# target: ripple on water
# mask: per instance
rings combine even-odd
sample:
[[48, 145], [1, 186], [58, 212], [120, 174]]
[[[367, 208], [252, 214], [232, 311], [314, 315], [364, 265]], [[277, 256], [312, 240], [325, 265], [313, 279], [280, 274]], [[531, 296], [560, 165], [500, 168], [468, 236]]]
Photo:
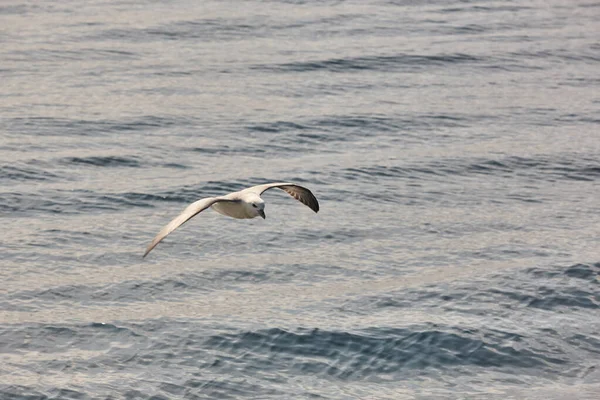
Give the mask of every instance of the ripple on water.
[[431, 67], [442, 67], [446, 65], [461, 64], [470, 64], [475, 65], [482, 62], [482, 58], [466, 54], [456, 53], [457, 54], [437, 55], [416, 55], [410, 54], [366, 56], [342, 58], [335, 58], [322, 60], [295, 62], [279, 64], [276, 65], [272, 64], [254, 65], [251, 69], [265, 72], [298, 73], [320, 71], [325, 71], [334, 73], [345, 72], [380, 71], [390, 72], [391, 71], [415, 71], [425, 69]]
[[96, 167], [141, 167], [142, 165], [137, 157], [100, 156], [91, 156], [89, 157], [68, 157], [61, 160], [60, 162], [68, 165], [84, 165]]
[[529, 178], [533, 180], [542, 180], [552, 182], [558, 180], [592, 181], [600, 179], [600, 162], [595, 158], [584, 156], [577, 156], [569, 157], [564, 155], [560, 157], [551, 156], [528, 157], [509, 157], [494, 159], [474, 159], [464, 158], [438, 160], [427, 162], [421, 162], [415, 165], [372, 165], [348, 168], [335, 172], [341, 177], [351, 180], [371, 181], [374, 177], [378, 179], [394, 179], [401, 178], [425, 181], [438, 178], [434, 177], [490, 175], [502, 178], [515, 177]]
[[26, 183], [31, 181], [36, 182], [42, 182], [57, 181], [61, 179], [61, 175], [54, 173], [43, 168], [21, 163], [15, 163], [8, 165], [0, 165], [0, 180], [8, 184], [12, 182], [21, 182]]
[[486, 277], [486, 279], [465, 285], [454, 285], [450, 287], [435, 286], [412, 290], [363, 297], [347, 303], [342, 309], [353, 312], [369, 313], [381, 311], [386, 308], [410, 308], [417, 304], [422, 308], [437, 308], [469, 314], [486, 314], [502, 316], [508, 310], [525, 310], [539, 308], [550, 310], [600, 309], [600, 296], [598, 292], [600, 269], [600, 264], [595, 264], [578, 264], [564, 268], [543, 269], [539, 268], [526, 269], [506, 275], [497, 275]]

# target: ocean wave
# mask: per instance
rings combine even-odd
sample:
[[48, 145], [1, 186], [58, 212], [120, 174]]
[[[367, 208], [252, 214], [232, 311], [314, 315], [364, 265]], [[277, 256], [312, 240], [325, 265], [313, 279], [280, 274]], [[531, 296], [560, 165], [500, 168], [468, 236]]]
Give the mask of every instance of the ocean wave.
[[117, 40], [137, 43], [142, 42], [168, 41], [183, 40], [194, 40], [201, 39], [207, 41], [226, 41], [245, 38], [250, 34], [254, 37], [263, 37], [267, 32], [268, 27], [257, 21], [253, 23], [249, 19], [237, 20], [230, 19], [224, 20], [217, 18], [212, 19], [207, 18], [193, 21], [186, 20], [140, 28], [116, 28], [100, 30], [89, 36], [91, 39], [100, 40]]
[[[0, 327], [0, 348], [5, 350], [10, 349], [11, 352], [26, 351], [40, 351], [44, 352], [51, 348], [55, 352], [68, 351], [72, 348], [92, 350], [102, 350], [106, 351], [125, 345], [131, 345], [145, 338], [145, 336], [129, 328], [108, 323], [92, 323], [83, 325], [56, 324], [52, 325], [11, 325]], [[26, 338], [36, 337], [33, 341]]]
[[72, 165], [87, 165], [97, 167], [139, 167], [142, 165], [137, 157], [101, 156], [90, 156], [88, 157], [68, 157], [60, 160], [61, 163]]
[[61, 175], [49, 171], [32, 165], [26, 165], [19, 163], [9, 165], [0, 165], [0, 181], [15, 181], [19, 182], [38, 181], [55, 181], [61, 179]]
[[469, 13], [474, 12], [488, 13], [493, 12], [518, 12], [524, 10], [530, 10], [533, 8], [528, 6], [522, 5], [506, 5], [502, 4], [485, 6], [472, 4], [468, 4], [457, 7], [448, 7], [437, 10], [438, 13], [442, 13], [467, 12]]
[[[378, 135], [385, 134], [390, 136], [408, 128], [411, 119], [393, 118], [374, 115], [333, 115], [315, 119], [304, 119], [297, 121], [277, 121], [250, 125], [246, 127], [249, 133], [257, 138], [266, 135], [277, 139], [277, 146], [270, 141], [259, 146], [260, 152], [289, 152], [300, 151], [305, 152], [308, 145], [322, 152], [340, 151], [334, 147], [324, 147], [325, 143], [335, 145], [342, 142], [351, 142]], [[254, 152], [255, 146], [243, 148], [249, 152]]]
[[[170, 116], [161, 116], [150, 115], [134, 118], [128, 118], [121, 120], [114, 120], [102, 119], [98, 120], [84, 119], [59, 118], [41, 117], [22, 117], [12, 118], [8, 121], [12, 129], [22, 134], [41, 135], [39, 134], [61, 136], [91, 136], [96, 137], [99, 135], [130, 132], [144, 131], [161, 128], [176, 126], [180, 127], [189, 125], [191, 118], [181, 118]], [[36, 127], [34, 131], [30, 131], [32, 127]]]
[[29, 307], [34, 304], [41, 308], [51, 308], [62, 302], [76, 303], [84, 305], [101, 304], [128, 304], [138, 302], [150, 302], [179, 299], [195, 293], [205, 293], [220, 289], [234, 288], [240, 285], [252, 285], [266, 282], [273, 283], [281, 283], [288, 282], [294, 279], [301, 281], [304, 274], [304, 279], [314, 278], [320, 271], [314, 270], [297, 273], [292, 270], [272, 269], [251, 270], [235, 269], [211, 270], [194, 273], [178, 274], [150, 280], [135, 280], [125, 281], [113, 284], [96, 286], [84, 285], [67, 285], [41, 289], [16, 291], [6, 296], [8, 304], [17, 304]]
[[86, 190], [72, 191], [52, 190], [41, 193], [24, 193], [4, 192], [0, 201], [0, 211], [18, 214], [35, 214], [39, 213], [60, 214], [76, 214], [97, 211], [97, 212], [116, 211], [125, 207], [153, 207], [149, 200], [157, 198], [157, 196], [148, 194], [129, 193], [117, 194], [101, 194]]
[[545, 269], [537, 267], [526, 270], [526, 273], [531, 275], [537, 278], [544, 277], [544, 278], [559, 279], [567, 277], [571, 278], [575, 278], [598, 284], [598, 277], [600, 277], [600, 263], [595, 263], [591, 264], [577, 264], [564, 268], [559, 268]]
[[399, 178], [428, 180], [433, 176], [443, 177], [452, 176], [468, 176], [487, 175], [505, 178], [517, 177], [548, 181], [552, 182], [558, 180], [593, 181], [600, 179], [600, 163], [597, 159], [585, 156], [581, 157], [570, 157], [564, 155], [560, 157], [520, 157], [512, 156], [495, 159], [475, 159], [461, 158], [430, 161], [412, 165], [377, 165], [348, 168], [335, 173], [339, 176], [349, 180], [371, 181], [375, 178], [387, 179], [388, 178], [395, 179]]
[[[83, 400], [92, 399], [92, 397], [88, 396], [85, 392], [71, 389], [61, 388], [50, 388], [46, 390], [39, 390], [29, 386], [23, 385], [4, 385], [0, 382], [0, 394], [4, 400], [20, 400], [24, 399], [31, 400], [41, 400], [54, 399]], [[49, 366], [54, 368], [57, 366]]]
[[390, 308], [412, 308], [416, 303], [422, 308], [443, 308], [447, 310], [472, 315], [494, 314], [501, 315], [507, 310], [524, 309], [565, 310], [594, 310], [600, 308], [600, 297], [598, 293], [600, 270], [600, 263], [594, 264], [578, 264], [563, 268], [533, 268], [518, 271], [509, 275], [498, 275], [487, 277], [483, 280], [462, 285], [454, 285], [450, 287], [429, 287], [358, 298], [347, 303], [339, 309], [354, 313], [366, 313], [377, 312]]
[[258, 365], [263, 369], [278, 369], [285, 365], [300, 374], [325, 375], [340, 379], [359, 380], [370, 380], [402, 379], [403, 372], [433, 368], [441, 369], [467, 365], [489, 368], [533, 368], [544, 367], [547, 363], [563, 365], [566, 360], [502, 343], [520, 340], [519, 335], [508, 332], [479, 332], [475, 330], [463, 330], [430, 325], [405, 328], [375, 328], [353, 332], [333, 331], [314, 329], [301, 329], [289, 331], [276, 328], [242, 333], [213, 336], [206, 341], [205, 345], [232, 356], [244, 354], [252, 367]]
[[484, 61], [482, 58], [467, 54], [455, 53], [457, 54], [433, 55], [421, 55], [407, 54], [368, 56], [357, 57], [339, 58], [310, 61], [299, 61], [273, 65], [273, 64], [254, 65], [251, 69], [268, 72], [279, 72], [292, 73], [320, 71], [337, 72], [380, 71], [412, 70], [430, 67], [439, 67], [447, 65], [462, 64], [478, 64]]
[[19, 213], [32, 213], [73, 214], [97, 211], [115, 211], [132, 207], [154, 207], [157, 202], [191, 203], [202, 197], [209, 197], [215, 195], [220, 195], [244, 188], [243, 184], [234, 182], [225, 183], [210, 181], [200, 185], [186, 186], [181, 188], [155, 193], [132, 192], [114, 193], [102, 193], [89, 190], [49, 190], [33, 193], [4, 192], [0, 198], [0, 211]]
[[600, 61], [600, 56], [590, 47], [586, 53], [586, 50], [581, 48], [576, 51], [569, 49], [557, 49], [549, 50], [527, 51], [523, 50], [523, 51], [508, 53], [508, 55], [517, 58], [531, 58], [543, 60], [544, 62], [555, 61], [572, 63], [574, 61], [578, 61], [595, 65]]

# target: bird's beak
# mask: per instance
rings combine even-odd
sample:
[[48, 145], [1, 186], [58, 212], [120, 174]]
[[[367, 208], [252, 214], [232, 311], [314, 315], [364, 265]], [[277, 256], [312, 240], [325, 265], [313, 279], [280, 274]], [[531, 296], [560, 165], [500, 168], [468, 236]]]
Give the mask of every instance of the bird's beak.
[[266, 216], [264, 210], [258, 210], [258, 214], [264, 219], [266, 219]]

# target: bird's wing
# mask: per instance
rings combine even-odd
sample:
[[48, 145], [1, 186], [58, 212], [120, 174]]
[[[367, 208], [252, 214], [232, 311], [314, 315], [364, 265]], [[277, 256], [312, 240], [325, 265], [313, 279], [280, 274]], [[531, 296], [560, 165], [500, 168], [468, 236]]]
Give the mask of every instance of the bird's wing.
[[260, 194], [272, 188], [277, 188], [281, 189], [302, 203], [310, 208], [316, 213], [319, 211], [319, 204], [316, 198], [310, 190], [304, 187], [291, 183], [272, 183], [268, 184], [258, 185], [245, 190], [250, 191]]
[[217, 202], [239, 202], [239, 200], [233, 200], [222, 198], [204, 198], [193, 203], [184, 209], [182, 213], [165, 226], [155, 237], [147, 248], [143, 257], [144, 257], [164, 238], [177, 228], [196, 215]]

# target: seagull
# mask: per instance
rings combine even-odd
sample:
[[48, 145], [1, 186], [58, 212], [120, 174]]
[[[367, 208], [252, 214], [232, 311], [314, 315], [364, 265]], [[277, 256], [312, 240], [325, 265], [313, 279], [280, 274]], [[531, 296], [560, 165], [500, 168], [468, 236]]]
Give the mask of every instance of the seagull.
[[143, 256], [144, 257], [168, 235], [177, 228], [196, 215], [210, 207], [219, 213], [223, 215], [238, 219], [248, 219], [260, 216], [264, 219], [267, 218], [264, 211], [265, 205], [263, 200], [260, 196], [266, 191], [273, 188], [278, 188], [284, 191], [311, 209], [316, 213], [319, 211], [319, 204], [316, 198], [310, 190], [304, 187], [291, 183], [268, 183], [247, 188], [243, 190], [218, 197], [210, 197], [201, 199], [191, 204], [182, 211], [180, 215], [175, 218], [160, 231], [148, 246]]

